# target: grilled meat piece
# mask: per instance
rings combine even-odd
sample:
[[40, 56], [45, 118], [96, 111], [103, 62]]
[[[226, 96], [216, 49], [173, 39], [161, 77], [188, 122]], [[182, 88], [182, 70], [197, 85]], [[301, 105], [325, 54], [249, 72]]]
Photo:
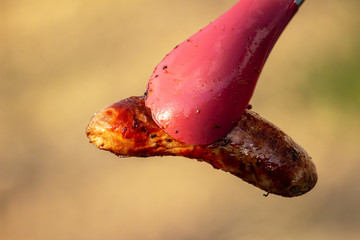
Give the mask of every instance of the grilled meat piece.
[[317, 182], [317, 175], [315, 166], [310, 157], [304, 149], [278, 128], [251, 110], [246, 110], [239, 121], [235, 124], [231, 132], [220, 140], [210, 145], [191, 145], [177, 141], [166, 133], [153, 121], [150, 110], [144, 105], [144, 97], [130, 97], [105, 108], [93, 116], [87, 128], [86, 133], [91, 143], [101, 149], [109, 151], [121, 157], [128, 157], [175, 156], [181, 156], [207, 162], [217, 169], [222, 169], [267, 192], [287, 197], [299, 196], [311, 190]]

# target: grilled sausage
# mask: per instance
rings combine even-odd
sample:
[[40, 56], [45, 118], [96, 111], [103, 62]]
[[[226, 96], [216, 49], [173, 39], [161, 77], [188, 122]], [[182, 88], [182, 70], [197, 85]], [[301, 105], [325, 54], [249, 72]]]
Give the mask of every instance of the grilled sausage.
[[230, 133], [215, 143], [208, 145], [191, 145], [177, 141], [166, 133], [153, 121], [150, 110], [144, 105], [144, 97], [130, 97], [105, 108], [93, 116], [86, 130], [87, 135], [91, 143], [101, 149], [109, 151], [121, 157], [128, 157], [175, 156], [181, 156], [207, 162], [217, 169], [222, 169], [267, 192], [287, 197], [299, 196], [311, 190], [317, 182], [317, 175], [315, 166], [311, 158], [304, 149], [278, 128], [251, 110], [246, 110], [239, 121], [235, 123]]

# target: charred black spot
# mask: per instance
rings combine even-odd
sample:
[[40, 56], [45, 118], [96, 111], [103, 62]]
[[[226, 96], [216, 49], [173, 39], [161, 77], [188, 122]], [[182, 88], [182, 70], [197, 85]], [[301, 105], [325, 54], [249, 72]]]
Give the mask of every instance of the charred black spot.
[[149, 137], [154, 138], [158, 135], [154, 134], [153, 134]]
[[146, 90], [144, 94], [145, 100], [146, 100], [150, 91], [149, 86], [148, 84]]
[[292, 161], [296, 162], [300, 157], [299, 153], [294, 149], [292, 149], [291, 152], [291, 157]]

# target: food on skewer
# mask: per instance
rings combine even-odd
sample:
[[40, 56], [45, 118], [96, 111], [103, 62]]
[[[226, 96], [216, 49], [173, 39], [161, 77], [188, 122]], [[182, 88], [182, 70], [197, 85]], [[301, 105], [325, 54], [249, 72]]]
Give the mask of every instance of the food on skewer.
[[214, 167], [228, 172], [268, 192], [287, 197], [299, 196], [311, 190], [317, 182], [317, 175], [314, 163], [306, 151], [278, 128], [251, 110], [246, 109], [253, 94], [260, 73], [271, 50], [280, 35], [297, 10], [303, 0], [269, 0], [263, 1], [241, 0], [228, 11], [210, 24], [179, 45], [164, 58], [155, 69], [150, 79], [144, 96], [127, 98], [103, 109], [93, 117], [86, 131], [91, 143], [101, 149], [110, 151], [122, 157], [181, 156], [207, 162]]

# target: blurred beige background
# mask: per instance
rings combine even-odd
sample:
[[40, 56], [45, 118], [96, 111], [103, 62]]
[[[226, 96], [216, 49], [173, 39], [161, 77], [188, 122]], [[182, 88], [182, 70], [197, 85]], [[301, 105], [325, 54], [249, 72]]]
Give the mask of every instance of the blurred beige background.
[[283, 129], [306, 149], [314, 159], [318, 169], [319, 181], [314, 190], [301, 197], [289, 199], [271, 195], [265, 199], [262, 191], [227, 173], [215, 170], [208, 164], [182, 158], [169, 157], [142, 159], [120, 159], [109, 153], [98, 150], [89, 143], [84, 132], [92, 114], [107, 105], [132, 95], [142, 95], [152, 70], [168, 51], [231, 7], [237, 0], [184, 0], [180, 1], [110, 0], [1, 0], [0, 5], [0, 235], [1, 240], [125, 239], [129, 240], [154, 239], [223, 239], [227, 240], [250, 239], [358, 239], [360, 232], [360, 174], [359, 122], [360, 114], [360, 5], [359, 1], [307, 0], [280, 39], [273, 51], [262, 74], [252, 102], [254, 109]]

